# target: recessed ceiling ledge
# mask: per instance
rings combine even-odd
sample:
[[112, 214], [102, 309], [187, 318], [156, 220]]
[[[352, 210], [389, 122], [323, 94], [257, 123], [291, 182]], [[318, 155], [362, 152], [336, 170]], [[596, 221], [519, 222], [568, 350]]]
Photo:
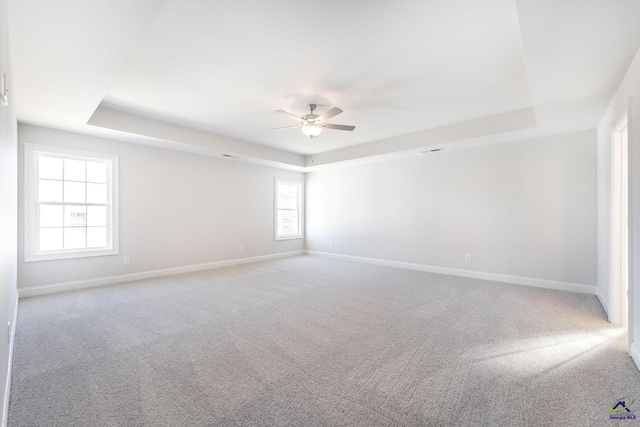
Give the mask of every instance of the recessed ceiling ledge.
[[199, 152], [210, 151], [217, 153], [231, 153], [239, 157], [252, 160], [251, 163], [264, 161], [270, 165], [279, 164], [288, 169], [292, 167], [302, 169], [305, 165], [305, 158], [300, 155], [286, 152], [272, 148], [202, 131], [133, 114], [102, 106], [99, 106], [86, 124], [93, 126], [124, 132], [151, 138], [177, 143], [175, 149], [179, 151]]
[[523, 109], [435, 128], [420, 132], [392, 138], [347, 147], [314, 155], [312, 162], [308, 157], [306, 166], [319, 166], [333, 163], [378, 156], [398, 152], [425, 148], [430, 146], [448, 144], [493, 135], [533, 128], [537, 125], [534, 108], [530, 107]]

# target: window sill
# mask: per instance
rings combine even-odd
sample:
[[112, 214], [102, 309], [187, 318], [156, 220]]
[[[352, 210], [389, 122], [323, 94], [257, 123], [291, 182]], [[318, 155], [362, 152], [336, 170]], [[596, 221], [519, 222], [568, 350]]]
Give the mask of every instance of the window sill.
[[301, 235], [299, 236], [295, 236], [277, 237], [276, 236], [275, 241], [288, 240], [302, 239], [305, 237]]
[[119, 249], [98, 249], [96, 250], [86, 250], [70, 252], [55, 252], [31, 254], [25, 254], [24, 262], [31, 262], [66, 259], [74, 259], [92, 257], [102, 256], [119, 255]]

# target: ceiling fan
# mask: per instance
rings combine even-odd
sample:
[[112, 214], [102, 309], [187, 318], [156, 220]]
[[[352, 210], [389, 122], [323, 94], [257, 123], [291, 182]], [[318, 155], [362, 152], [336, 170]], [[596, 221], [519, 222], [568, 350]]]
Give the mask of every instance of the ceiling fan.
[[340, 108], [334, 107], [327, 111], [321, 115], [317, 115], [313, 112], [316, 108], [316, 104], [309, 104], [306, 106], [310, 109], [310, 113], [300, 117], [283, 110], [277, 110], [275, 111], [294, 118], [301, 123], [295, 126], [290, 126], [271, 129], [274, 130], [283, 130], [288, 129], [301, 128], [302, 132], [311, 138], [317, 138], [324, 128], [329, 129], [351, 131], [355, 130], [355, 126], [334, 124], [326, 123], [327, 120], [343, 112]]

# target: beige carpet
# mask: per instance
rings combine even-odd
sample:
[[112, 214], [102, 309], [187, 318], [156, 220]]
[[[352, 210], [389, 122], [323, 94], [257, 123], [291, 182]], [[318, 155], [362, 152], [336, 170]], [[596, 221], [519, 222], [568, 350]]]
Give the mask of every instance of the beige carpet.
[[609, 324], [596, 298], [591, 296], [305, 256], [20, 300], [9, 414], [9, 426], [208, 426], [229, 425], [424, 426], [435, 425], [539, 426], [636, 425], [634, 421], [609, 421], [611, 404], [622, 397], [637, 401], [630, 410], [640, 409], [640, 373], [625, 352], [626, 330]]

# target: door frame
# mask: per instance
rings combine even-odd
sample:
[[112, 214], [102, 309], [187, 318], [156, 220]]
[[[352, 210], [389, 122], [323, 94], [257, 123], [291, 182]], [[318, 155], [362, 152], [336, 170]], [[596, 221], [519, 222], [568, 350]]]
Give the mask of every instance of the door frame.
[[613, 124], [611, 134], [611, 162], [610, 237], [610, 296], [611, 312], [610, 321], [615, 324], [629, 325], [629, 299], [628, 294], [630, 273], [629, 252], [629, 236], [629, 185], [628, 126], [628, 103], [624, 103]]

